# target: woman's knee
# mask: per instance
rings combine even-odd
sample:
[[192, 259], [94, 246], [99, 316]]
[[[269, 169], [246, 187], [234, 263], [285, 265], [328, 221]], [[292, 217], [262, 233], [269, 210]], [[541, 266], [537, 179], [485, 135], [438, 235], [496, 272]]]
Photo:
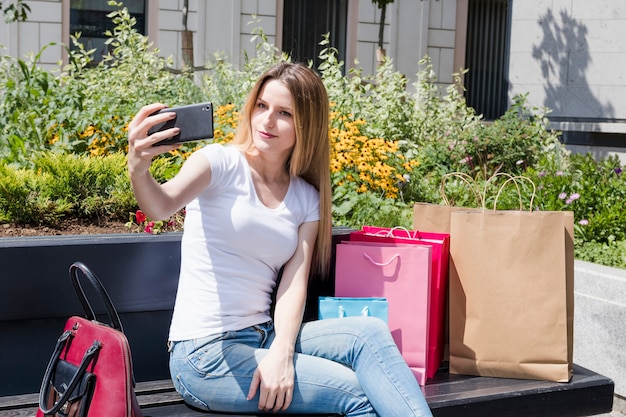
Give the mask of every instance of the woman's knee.
[[350, 316], [350, 317], [320, 320], [307, 323], [304, 325], [300, 336], [302, 340], [314, 340], [320, 338], [326, 341], [344, 337], [361, 339], [373, 336], [385, 338], [386, 335], [390, 335], [389, 327], [384, 321], [378, 318], [369, 316]]
[[375, 317], [352, 317], [347, 319], [349, 319], [350, 323], [346, 323], [352, 331], [364, 337], [371, 336], [380, 337], [384, 338], [391, 335], [388, 325], [382, 319]]

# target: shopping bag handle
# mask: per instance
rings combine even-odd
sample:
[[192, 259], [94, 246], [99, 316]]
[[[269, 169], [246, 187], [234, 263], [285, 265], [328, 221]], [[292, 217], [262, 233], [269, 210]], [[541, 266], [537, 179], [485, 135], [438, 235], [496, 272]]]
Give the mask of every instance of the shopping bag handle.
[[520, 210], [523, 210], [522, 200], [521, 193], [518, 186], [517, 181], [520, 180], [526, 181], [531, 184], [532, 188], [532, 192], [530, 197], [528, 209], [532, 212], [533, 210], [533, 206], [534, 200], [536, 196], [536, 186], [534, 182], [529, 178], [525, 176], [516, 176], [510, 179], [507, 179], [500, 189], [498, 193], [494, 202], [494, 210], [501, 192], [505, 185], [510, 181], [514, 181], [519, 194], [520, 200]]
[[51, 380], [53, 372], [64, 348], [69, 342], [73, 334], [71, 330], [67, 330], [59, 337], [53, 354], [51, 357], [45, 372], [39, 396], [39, 407], [44, 415], [54, 415], [62, 409], [81, 380], [88, 367], [102, 346], [101, 342], [97, 340], [93, 342], [92, 346], [87, 349], [76, 372], [65, 390], [60, 396], [53, 406], [49, 409], [46, 408], [46, 403], [51, 387]]
[[387, 266], [392, 263], [395, 259], [399, 258], [400, 255], [398, 254], [394, 255], [391, 259], [386, 262], [377, 262], [366, 253], [363, 253], [363, 256], [370, 261], [373, 265], [384, 267], [382, 266]]
[[468, 187], [472, 192], [479, 206], [484, 206], [484, 196], [480, 194], [479, 188], [476, 182], [472, 177], [467, 174], [460, 172], [453, 172], [443, 175], [441, 180], [440, 187], [440, 193], [444, 202], [445, 206], [452, 206], [452, 205], [447, 195], [445, 186], [448, 179], [452, 178], [456, 178], [462, 180]]
[[[347, 314], [344, 307], [342, 305], [338, 305], [338, 318], [346, 318]], [[360, 316], [365, 317], [370, 317], [371, 315], [369, 308], [369, 306], [365, 305], [367, 306], [364, 306], [360, 313]]]
[[[374, 233], [370, 233], [371, 235], [379, 237], [392, 237], [404, 239], [418, 239], [418, 230], [412, 232], [406, 228], [401, 226], [396, 226], [387, 230], [381, 230]], [[408, 235], [405, 237], [394, 234], [394, 231], [398, 230], [405, 232]]]
[[96, 321], [96, 315], [85, 294], [79, 278], [80, 272], [89, 282], [95, 290], [105, 307], [110, 321], [109, 325], [113, 328], [123, 332], [123, 328], [118, 314], [108, 294], [100, 281], [97, 277], [84, 263], [76, 261], [70, 266], [69, 273], [75, 291], [85, 313], [85, 317], [91, 321]]
[[479, 203], [478, 207], [482, 207], [483, 211], [486, 210], [487, 200], [487, 192], [490, 187], [497, 180], [503, 177], [507, 179], [504, 182], [499, 188], [493, 204], [493, 211], [497, 211], [497, 203], [501, 194], [506, 186], [512, 182], [515, 186], [517, 191], [520, 207], [520, 211], [524, 210], [523, 200], [520, 185], [520, 181], [528, 181], [532, 186], [533, 191], [529, 203], [529, 210], [532, 211], [532, 207], [536, 193], [536, 187], [533, 181], [529, 178], [521, 175], [517, 176], [501, 172], [493, 175], [485, 181], [484, 187], [480, 188], [475, 179], [467, 174], [460, 172], [453, 172], [443, 175], [440, 185], [440, 193], [445, 205], [449, 206], [453, 206], [447, 195], [445, 186], [448, 179], [455, 178], [462, 180], [473, 193], [477, 203]]
[[493, 211], [497, 211], [497, 203], [499, 199], [501, 194], [507, 185], [507, 184], [511, 182], [514, 184], [517, 191], [520, 206], [518, 210], [523, 211], [524, 209], [522, 194], [520, 188], [519, 181], [526, 181], [531, 184], [533, 190], [530, 197], [528, 209], [532, 212], [534, 199], [536, 195], [536, 187], [533, 181], [529, 178], [525, 176], [514, 176], [509, 174], [503, 173], [498, 173], [493, 176], [488, 180], [484, 190], [483, 199], [483, 210], [485, 210], [486, 192], [488, 183], [497, 178], [503, 176], [507, 178], [499, 188], [495, 198], [493, 207]]

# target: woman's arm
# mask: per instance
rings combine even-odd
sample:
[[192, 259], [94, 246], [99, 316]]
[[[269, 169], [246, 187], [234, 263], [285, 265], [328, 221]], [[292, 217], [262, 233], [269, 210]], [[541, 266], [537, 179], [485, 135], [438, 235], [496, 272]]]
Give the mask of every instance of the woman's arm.
[[167, 218], [182, 208], [195, 197], [210, 183], [211, 175], [210, 163], [202, 155], [195, 153], [185, 162], [177, 175], [169, 181], [160, 185], [151, 175], [149, 170], [152, 159], [157, 155], [178, 148], [179, 144], [173, 145], [153, 146], [155, 143], [178, 134], [179, 128], [174, 128], [148, 135], [148, 130], [153, 126], [168, 120], [176, 114], [172, 112], [167, 112], [157, 115], [151, 115], [166, 106], [159, 103], [155, 103], [142, 108], [130, 123], [128, 130], [129, 143], [128, 160], [128, 166], [132, 187], [139, 206], [147, 216], [155, 220]]
[[277, 292], [276, 303], [274, 315], [275, 338], [266, 356], [260, 363], [254, 375], [247, 398], [251, 399], [260, 387], [259, 410], [276, 412], [287, 409], [292, 400], [294, 384], [294, 365], [293, 360], [295, 344], [301, 325], [305, 306], [309, 274], [313, 251], [317, 235], [318, 222], [309, 222], [301, 225], [298, 234], [298, 246], [294, 254], [285, 266]]

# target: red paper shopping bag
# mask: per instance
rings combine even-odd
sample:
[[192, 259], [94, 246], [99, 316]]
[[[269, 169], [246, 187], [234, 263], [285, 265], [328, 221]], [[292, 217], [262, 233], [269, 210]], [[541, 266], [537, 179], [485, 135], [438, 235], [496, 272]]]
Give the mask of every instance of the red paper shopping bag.
[[429, 309], [428, 356], [426, 370], [426, 375], [429, 379], [434, 376], [442, 362], [444, 357], [446, 339], [445, 335], [446, 325], [448, 281], [449, 271], [449, 234], [424, 232], [399, 228], [386, 228], [370, 226], [363, 226], [362, 230], [350, 233], [350, 241], [388, 243], [393, 245], [402, 244], [426, 245], [432, 247]]
[[348, 241], [337, 245], [335, 279], [335, 295], [339, 297], [385, 297], [388, 301], [388, 322], [391, 333], [403, 357], [422, 386], [425, 382], [428, 353], [428, 336], [431, 264], [432, 247], [425, 245], [396, 245], [352, 242]]

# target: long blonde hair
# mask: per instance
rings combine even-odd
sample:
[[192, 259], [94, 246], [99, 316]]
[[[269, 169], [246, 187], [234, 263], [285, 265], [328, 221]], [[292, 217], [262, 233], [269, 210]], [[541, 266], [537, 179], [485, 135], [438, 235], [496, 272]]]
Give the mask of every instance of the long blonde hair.
[[294, 118], [296, 142], [286, 166], [290, 175], [300, 177], [312, 185], [320, 192], [320, 221], [312, 265], [312, 272], [326, 275], [329, 268], [332, 237], [332, 219], [331, 206], [329, 125], [329, 103], [326, 90], [319, 76], [311, 69], [301, 64], [283, 62], [270, 67], [259, 79], [249, 94], [243, 109], [237, 133], [232, 143], [247, 151], [252, 145], [251, 117], [260, 91], [269, 80], [279, 80], [288, 88], [294, 101]]

